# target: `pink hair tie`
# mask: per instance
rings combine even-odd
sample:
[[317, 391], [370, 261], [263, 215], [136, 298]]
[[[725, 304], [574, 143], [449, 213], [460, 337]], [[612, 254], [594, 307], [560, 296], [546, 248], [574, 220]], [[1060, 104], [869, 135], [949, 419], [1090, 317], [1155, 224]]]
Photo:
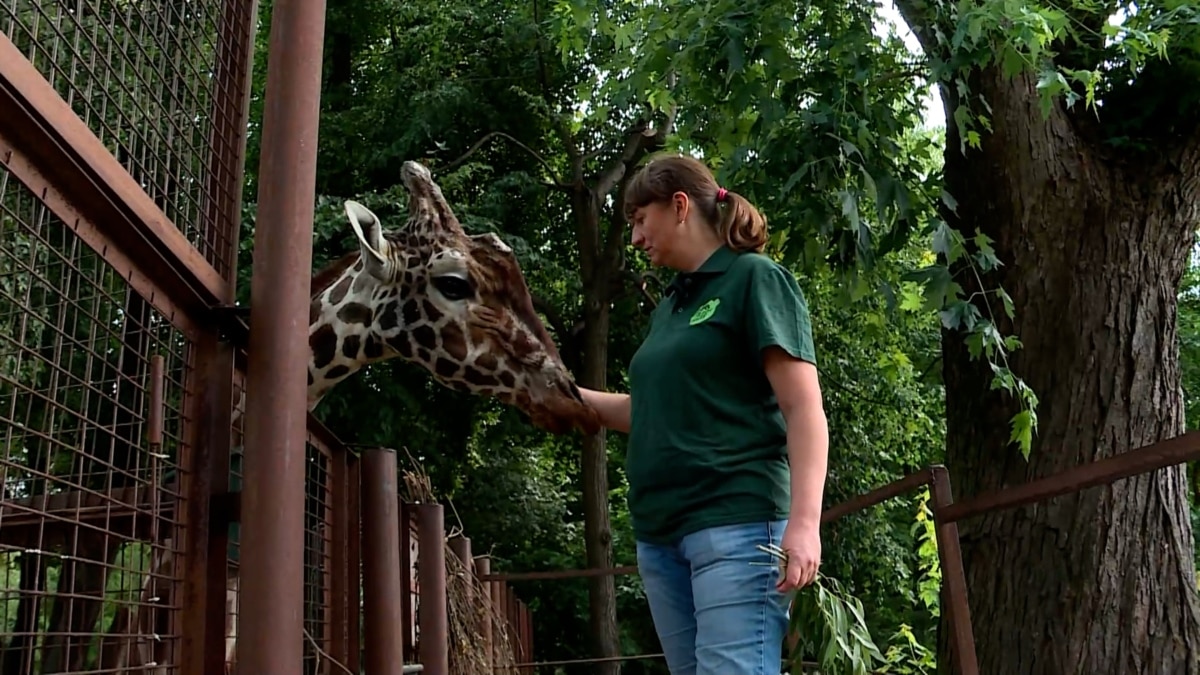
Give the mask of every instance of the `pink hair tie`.
[[716, 200], [719, 202], [723, 202], [728, 194], [727, 190], [722, 187], [718, 189]]

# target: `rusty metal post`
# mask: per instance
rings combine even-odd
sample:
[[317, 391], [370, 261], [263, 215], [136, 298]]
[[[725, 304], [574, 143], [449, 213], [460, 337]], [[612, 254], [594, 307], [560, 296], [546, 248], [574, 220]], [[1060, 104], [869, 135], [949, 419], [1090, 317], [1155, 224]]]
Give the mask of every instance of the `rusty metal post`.
[[468, 573], [473, 573], [473, 559], [471, 553], [471, 543], [469, 537], [459, 534], [450, 538], [448, 542], [451, 550], [464, 565]]
[[355, 623], [359, 622], [359, 607], [348, 603], [350, 585], [359, 583], [360, 567], [351, 567], [350, 556], [352, 545], [350, 534], [350, 517], [353, 510], [350, 501], [350, 467], [353, 456], [350, 452], [338, 452], [333, 455], [331, 474], [332, 497], [330, 513], [331, 517], [330, 594], [332, 601], [329, 613], [332, 630], [330, 655], [340, 663], [348, 664], [351, 650], [348, 641], [348, 629], [352, 616]]
[[411, 547], [414, 539], [411, 524], [413, 520], [412, 506], [397, 495], [400, 517], [401, 564], [403, 584], [403, 593], [401, 599], [402, 625], [408, 627], [403, 631], [402, 639], [405, 657], [409, 662], [416, 659], [416, 648], [414, 634], [414, 628], [417, 622], [414, 613], [413, 599], [414, 583], [413, 575], [414, 564]]
[[932, 510], [936, 525], [935, 533], [943, 578], [944, 600], [946, 604], [946, 616], [950, 626], [950, 639], [953, 654], [952, 661], [958, 675], [978, 675], [978, 666], [957, 524], [941, 520], [941, 511], [954, 502], [947, 469], [941, 465], [932, 467]]
[[[500, 663], [502, 658], [501, 639], [506, 634], [505, 617], [505, 611], [503, 603], [503, 582], [491, 582], [490, 593], [494, 624], [492, 640], [492, 657], [494, 665]], [[499, 633], [495, 632], [498, 627]]]
[[[518, 599], [519, 617], [521, 627], [520, 632], [522, 636], [522, 656], [524, 661], [528, 663], [534, 661], [531, 646], [531, 625], [529, 608], [524, 602]], [[524, 672], [531, 673], [535, 672], [531, 666]]]
[[361, 503], [361, 460], [353, 460], [349, 466], [349, 492], [348, 497], [350, 513], [348, 538], [349, 544], [348, 558], [349, 564], [349, 573], [346, 603], [349, 611], [347, 629], [348, 659], [346, 664], [352, 673], [360, 673], [361, 642], [359, 612], [361, 592], [360, 574], [362, 554], [361, 541], [362, 512]]
[[509, 641], [509, 653], [515, 662], [520, 662], [520, 643], [513, 618], [512, 597], [512, 590], [507, 583], [501, 583], [501, 597], [504, 610], [506, 636]]
[[443, 505], [434, 503], [413, 504], [417, 519], [418, 537], [418, 582], [419, 590], [418, 625], [420, 629], [419, 656], [425, 675], [448, 675], [448, 616], [447, 607], [444, 520]]
[[463, 565], [464, 571], [464, 597], [468, 607], [473, 606], [474, 598], [473, 579], [474, 573], [470, 539], [460, 534], [450, 538], [449, 543], [451, 550]]
[[402, 592], [400, 557], [400, 539], [396, 457], [394, 452], [386, 449], [364, 451], [361, 491], [362, 507], [363, 574], [364, 662], [366, 675], [399, 675], [404, 662], [403, 643], [397, 638], [403, 629], [400, 601]]
[[491, 674], [494, 668], [493, 649], [493, 628], [492, 624], [493, 608], [491, 588], [492, 582], [481, 580], [491, 573], [491, 560], [489, 555], [483, 555], [475, 558], [475, 566], [480, 583], [479, 591], [482, 610], [482, 624], [479, 629], [484, 645], [485, 664], [487, 668], [487, 673]]
[[250, 337], [248, 355], [246, 429], [241, 551], [242, 572], [238, 672], [244, 675], [293, 675], [303, 669], [305, 453], [307, 418], [306, 368], [309, 357], [307, 333], [319, 111], [326, 2], [322, 0], [276, 0], [272, 10], [261, 151], [257, 220], [252, 271]]

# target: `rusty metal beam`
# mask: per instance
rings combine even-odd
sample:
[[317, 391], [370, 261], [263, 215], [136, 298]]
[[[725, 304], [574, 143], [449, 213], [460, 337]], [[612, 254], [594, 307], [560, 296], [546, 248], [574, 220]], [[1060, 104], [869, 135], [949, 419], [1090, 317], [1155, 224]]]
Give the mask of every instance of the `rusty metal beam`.
[[293, 675], [303, 669], [305, 456], [307, 429], [306, 363], [309, 357], [307, 337], [309, 285], [301, 282], [310, 278], [322, 56], [326, 3], [322, 0], [277, 0], [272, 10], [251, 294], [251, 331], [248, 358], [241, 562], [242, 585], [238, 670], [242, 675]]
[[929, 468], [909, 475], [901, 479], [875, 489], [865, 494], [850, 499], [827, 509], [821, 514], [821, 524], [829, 524], [838, 520], [843, 517], [866, 509], [926, 485], [932, 481], [932, 475]]
[[[231, 295], [230, 286], [191, 244], [37, 69], [28, 61], [7, 36], [0, 33], [0, 159], [20, 181], [40, 196], [63, 222], [112, 263], [111, 255], [123, 263], [114, 266], [133, 268], [146, 278], [130, 278], [128, 282], [162, 312], [163, 306], [147, 289], [161, 289], [182, 312], [194, 318]], [[120, 252], [112, 250], [111, 242], [120, 242]], [[173, 311], [163, 311], [174, 322]]]
[[1200, 458], [1200, 431], [1194, 431], [1110, 457], [1080, 465], [1034, 481], [981, 494], [947, 507], [941, 515], [945, 522], [955, 522], [985, 513], [1022, 506], [1096, 486], [1110, 484], [1118, 480], [1158, 470]]
[[567, 570], [560, 570], [514, 573], [501, 573], [479, 574], [480, 581], [495, 582], [529, 581], [534, 580], [558, 580], [605, 576], [621, 576], [639, 573], [636, 565], [605, 568], [590, 568]]

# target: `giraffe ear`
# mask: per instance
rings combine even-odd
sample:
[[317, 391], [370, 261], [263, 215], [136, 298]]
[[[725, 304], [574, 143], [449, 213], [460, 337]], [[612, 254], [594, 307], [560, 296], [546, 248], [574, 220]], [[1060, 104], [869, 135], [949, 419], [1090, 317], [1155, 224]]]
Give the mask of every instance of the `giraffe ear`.
[[377, 216], [366, 207], [355, 201], [348, 200], [343, 204], [350, 224], [359, 240], [363, 260], [367, 270], [376, 277], [382, 278], [386, 276], [385, 271], [387, 260], [388, 245], [383, 236], [381, 223]]

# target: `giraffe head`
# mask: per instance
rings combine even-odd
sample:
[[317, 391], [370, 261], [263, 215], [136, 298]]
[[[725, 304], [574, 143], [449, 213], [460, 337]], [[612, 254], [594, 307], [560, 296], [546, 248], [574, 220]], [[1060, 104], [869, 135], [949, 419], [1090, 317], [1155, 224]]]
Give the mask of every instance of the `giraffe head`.
[[549, 334], [534, 309], [531, 296], [512, 249], [493, 233], [467, 235], [427, 169], [416, 162], [405, 162], [401, 175], [409, 196], [408, 222], [400, 230], [386, 231], [380, 218], [359, 202], [345, 201], [345, 211], [360, 247], [314, 277], [310, 323], [309, 406], [314, 406], [331, 387], [370, 362], [396, 357], [424, 366], [440, 384], [461, 391], [494, 397], [525, 412], [537, 426], [559, 434], [576, 427], [588, 435], [600, 429], [597, 413], [584, 403]]

